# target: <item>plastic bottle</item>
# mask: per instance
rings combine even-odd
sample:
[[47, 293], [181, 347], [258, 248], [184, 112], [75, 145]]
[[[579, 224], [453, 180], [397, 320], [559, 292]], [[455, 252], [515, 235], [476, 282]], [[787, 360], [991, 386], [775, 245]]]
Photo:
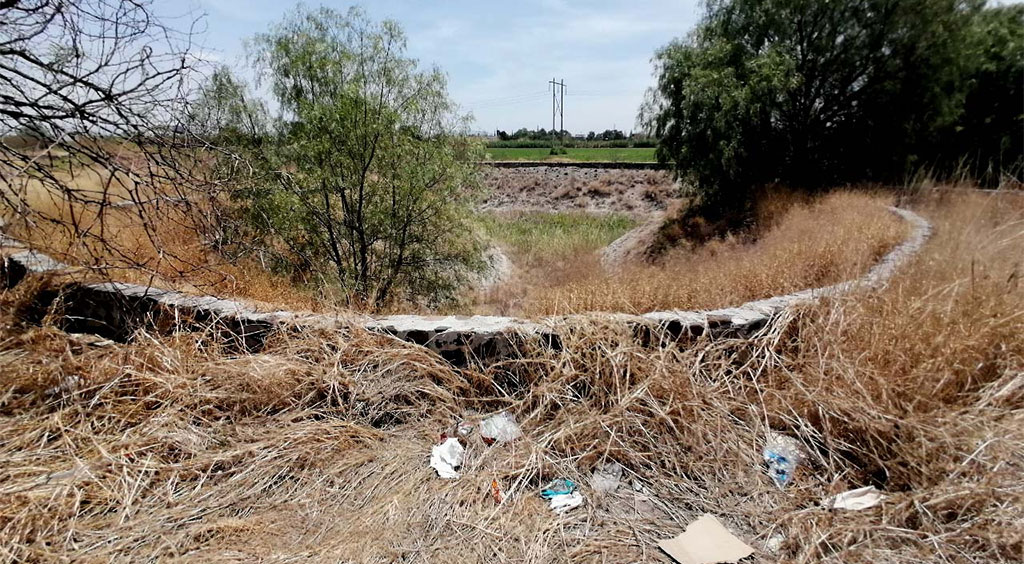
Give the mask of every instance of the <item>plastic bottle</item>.
[[780, 488], [787, 486], [792, 480], [796, 470], [803, 459], [802, 451], [799, 442], [788, 436], [774, 434], [769, 436], [763, 451], [763, 457], [768, 466], [769, 475]]

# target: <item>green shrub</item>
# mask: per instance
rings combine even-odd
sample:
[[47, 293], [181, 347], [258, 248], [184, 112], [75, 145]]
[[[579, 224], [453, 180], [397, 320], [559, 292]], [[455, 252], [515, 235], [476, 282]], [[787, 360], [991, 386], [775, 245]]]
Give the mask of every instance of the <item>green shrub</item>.
[[[284, 116], [270, 126], [269, 134], [252, 134], [265, 142], [250, 144], [249, 161], [258, 173], [232, 194], [244, 221], [233, 244], [255, 246], [262, 255], [277, 256], [277, 264], [320, 284], [340, 287], [342, 295], [351, 302], [378, 304], [398, 299], [425, 299], [433, 303], [452, 298], [466, 276], [481, 264], [481, 251], [468, 221], [476, 180], [474, 162], [482, 158], [478, 146], [461, 134], [467, 124], [448, 97], [444, 75], [440, 70], [419, 71], [415, 61], [404, 56], [405, 36], [395, 22], [373, 23], [357, 8], [343, 15], [332, 10], [300, 8], [285, 21], [254, 40], [254, 60]], [[244, 112], [259, 114], [260, 108], [249, 107]], [[234, 112], [213, 112], [217, 115], [235, 116]], [[262, 123], [257, 118], [243, 123]]]

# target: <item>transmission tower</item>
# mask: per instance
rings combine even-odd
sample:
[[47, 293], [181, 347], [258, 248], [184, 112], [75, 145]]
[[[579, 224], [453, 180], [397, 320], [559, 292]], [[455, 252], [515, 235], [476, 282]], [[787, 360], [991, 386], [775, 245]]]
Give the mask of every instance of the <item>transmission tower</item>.
[[564, 100], [565, 88], [564, 79], [557, 83], [553, 77], [549, 83], [552, 94], [552, 143], [554, 146], [554, 136], [556, 117], [560, 120], [558, 129], [560, 142], [564, 147], [564, 140], [562, 137], [562, 131], [564, 131]]

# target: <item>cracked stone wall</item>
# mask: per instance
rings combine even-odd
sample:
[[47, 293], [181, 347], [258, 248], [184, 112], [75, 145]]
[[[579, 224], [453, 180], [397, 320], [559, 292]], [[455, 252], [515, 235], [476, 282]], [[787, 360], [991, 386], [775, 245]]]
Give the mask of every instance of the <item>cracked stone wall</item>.
[[[916, 213], [898, 208], [889, 208], [912, 226], [911, 234], [859, 279], [750, 302], [735, 307], [705, 311], [658, 311], [641, 315], [605, 314], [553, 317], [532, 320], [493, 316], [437, 316], [395, 315], [375, 317], [354, 314], [337, 316], [285, 311], [262, 312], [250, 303], [207, 296], [197, 296], [145, 286], [115, 282], [89, 284], [73, 282], [39, 293], [33, 321], [55, 306], [59, 325], [70, 332], [93, 333], [124, 342], [140, 327], [164, 332], [213, 328], [248, 349], [258, 349], [268, 333], [278, 330], [300, 330], [304, 327], [336, 328], [357, 326], [426, 347], [456, 365], [508, 357], [529, 339], [549, 347], [559, 347], [561, 331], [597, 317], [627, 325], [641, 341], [649, 344], [675, 342], [707, 334], [714, 336], [749, 336], [766, 325], [770, 319], [790, 307], [828, 296], [882, 286], [898, 267], [919, 251], [931, 234], [931, 225]], [[0, 285], [9, 289], [29, 277], [59, 274], [68, 271], [69, 267], [0, 233], [0, 250], [5, 257], [0, 268]]]

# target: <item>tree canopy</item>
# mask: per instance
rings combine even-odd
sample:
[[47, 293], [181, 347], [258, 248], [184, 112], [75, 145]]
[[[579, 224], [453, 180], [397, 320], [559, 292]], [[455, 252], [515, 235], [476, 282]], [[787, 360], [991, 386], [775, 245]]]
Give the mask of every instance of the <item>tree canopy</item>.
[[695, 31], [663, 47], [655, 56], [657, 82], [641, 109], [639, 120], [661, 137], [658, 158], [671, 163], [714, 210], [745, 203], [753, 187], [775, 182], [812, 189], [842, 183], [864, 181], [899, 182], [920, 170], [947, 175], [962, 167], [988, 183], [1020, 172], [1024, 108], [1021, 85], [1024, 68], [1024, 6], [987, 7], [975, 0], [710, 0]]
[[357, 8], [344, 14], [325, 8], [313, 10], [299, 8], [281, 23], [251, 42], [252, 60], [281, 111], [265, 133], [260, 130], [262, 109], [250, 101], [230, 76], [215, 77], [206, 92], [219, 136], [233, 137], [240, 132], [251, 142], [236, 144], [254, 151], [249, 161], [262, 171], [234, 194], [251, 229], [247, 232], [261, 252], [274, 251], [280, 265], [312, 274], [317, 280], [341, 287], [345, 298], [377, 303], [389, 300], [400, 290], [408, 298], [444, 299], [479, 262], [480, 253], [466, 220], [474, 187], [474, 147], [462, 135], [467, 125], [447, 96], [445, 75], [438, 69], [420, 70], [416, 61], [405, 56], [406, 38], [394, 21], [372, 22]]

